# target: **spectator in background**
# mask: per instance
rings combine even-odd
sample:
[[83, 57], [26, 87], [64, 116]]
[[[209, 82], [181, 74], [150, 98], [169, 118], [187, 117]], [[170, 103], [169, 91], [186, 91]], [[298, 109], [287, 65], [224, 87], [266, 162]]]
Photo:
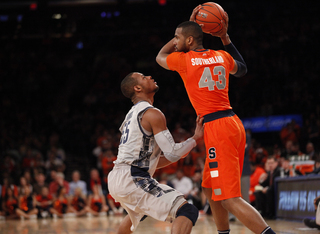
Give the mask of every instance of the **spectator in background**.
[[294, 143], [293, 142], [292, 147], [291, 153], [294, 155], [300, 156], [304, 154], [300, 151], [300, 147], [298, 143]]
[[[124, 209], [122, 208], [120, 203], [115, 201], [115, 199], [111, 196], [110, 192], [107, 196], [107, 203], [109, 207], [111, 215], [113, 213], [113, 214], [118, 215], [122, 215], [124, 211]], [[112, 213], [111, 212], [112, 210]]]
[[7, 219], [11, 219], [19, 217], [18, 216], [16, 212], [16, 210], [18, 207], [18, 200], [17, 196], [14, 195], [14, 191], [11, 187], [7, 187], [5, 195], [2, 200], [3, 215], [5, 215]]
[[67, 195], [68, 193], [67, 189], [63, 186], [58, 187], [58, 188], [56, 197], [53, 202], [53, 209], [50, 209], [50, 212], [58, 216], [59, 217], [63, 217], [64, 214], [71, 213], [75, 213], [75, 211], [71, 206], [70, 200]]
[[202, 195], [202, 186], [201, 188], [202, 176], [201, 171], [196, 171], [192, 177], [193, 187], [186, 199], [190, 201], [191, 200], [193, 205], [199, 210], [202, 210], [205, 202], [203, 201], [206, 199], [204, 195], [203, 193]]
[[290, 122], [284, 127], [282, 129], [280, 132], [280, 137], [283, 145], [285, 146], [288, 140], [292, 141], [294, 143], [298, 143], [300, 136], [300, 126], [297, 124], [296, 124], [295, 120], [293, 120]]
[[50, 193], [53, 197], [57, 197], [58, 195], [58, 190], [60, 190], [60, 187], [64, 187], [66, 191], [67, 195], [69, 192], [69, 184], [64, 178], [64, 174], [61, 172], [57, 172], [55, 177], [55, 181], [52, 181], [49, 185], [49, 191]]
[[278, 144], [274, 144], [272, 154], [270, 155], [274, 155], [276, 159], [279, 159], [281, 156], [281, 149]]
[[26, 179], [26, 178], [22, 176], [21, 178], [20, 176], [20, 186], [19, 184], [18, 189], [19, 195], [24, 194], [24, 191], [26, 187], [29, 187], [29, 190], [32, 194], [33, 190], [33, 186], [30, 184], [29, 183]]
[[262, 182], [264, 178], [266, 178], [267, 175], [264, 169], [256, 164], [255, 162], [250, 162], [250, 168], [251, 172], [250, 179], [250, 186], [249, 193], [250, 205], [251, 203], [254, 207], [255, 205], [255, 194], [254, 196], [255, 188], [258, 184], [259, 186], [259, 182]]
[[37, 216], [38, 210], [36, 207], [36, 200], [34, 195], [32, 195], [31, 191], [27, 185], [24, 189], [23, 193], [19, 196], [18, 204], [18, 208], [16, 210], [17, 215], [18, 215], [21, 217], [29, 219], [32, 218], [36, 218]]
[[70, 199], [71, 201], [71, 205], [76, 212], [76, 215], [79, 216], [85, 215], [88, 212], [86, 206], [87, 206], [86, 199], [80, 187], [76, 187], [73, 194]]
[[102, 133], [98, 138], [96, 142], [96, 145], [100, 147], [101, 147], [108, 142], [109, 142], [112, 137], [110, 135], [108, 131], [109, 130], [104, 129], [102, 132]]
[[90, 174], [89, 185], [89, 189], [92, 194], [93, 190], [93, 187], [96, 185], [100, 185], [100, 187], [98, 187], [102, 189], [102, 193], [105, 188], [105, 186], [103, 180], [101, 180], [99, 173], [99, 171], [98, 170], [94, 168], [95, 169], [91, 169]]
[[14, 185], [11, 178], [9, 177], [5, 177], [3, 180], [3, 184], [2, 188], [1, 195], [2, 198], [6, 196], [7, 190], [10, 188], [13, 192], [13, 196], [17, 198], [18, 198], [19, 194], [18, 190], [18, 186]]
[[315, 159], [314, 170], [309, 174], [320, 175], [320, 157], [318, 157]]
[[172, 185], [173, 183], [174, 188], [183, 194], [184, 194], [185, 198], [189, 195], [193, 188], [193, 184], [191, 179], [190, 178], [185, 176], [182, 169], [178, 169], [176, 172], [176, 178], [172, 180]]
[[36, 195], [39, 195], [40, 194], [43, 187], [48, 187], [48, 184], [45, 182], [46, 178], [44, 174], [40, 172], [41, 173], [38, 173], [35, 177], [36, 182], [33, 185], [33, 190]]
[[48, 174], [48, 176], [46, 178], [46, 183], [50, 184], [52, 182], [56, 180], [56, 177], [57, 171], [55, 169], [51, 170]]
[[156, 171], [154, 175], [154, 177], [157, 177], [164, 173], [168, 176], [168, 180], [173, 180], [171, 179], [175, 178], [175, 174], [178, 168], [178, 162], [173, 162], [175, 163], [172, 163], [165, 167], [161, 168], [157, 170]]
[[10, 176], [11, 174], [16, 168], [16, 163], [15, 161], [11, 156], [7, 154], [8, 155], [5, 155], [3, 160], [0, 164], [0, 168], [1, 172], [7, 172]]
[[289, 177], [290, 175], [290, 169], [291, 171], [290, 164], [290, 160], [285, 158], [282, 158], [280, 159], [281, 161], [280, 176], [283, 177]]
[[309, 141], [315, 144], [318, 144], [319, 146], [320, 137], [319, 139], [320, 133], [320, 126], [319, 115], [318, 117], [313, 113], [311, 113], [309, 119], [309, 126], [308, 124], [307, 129], [308, 141]]
[[44, 186], [41, 188], [41, 192], [36, 196], [36, 206], [38, 210], [38, 217], [44, 218], [52, 214], [52, 210], [51, 210], [53, 203], [53, 197], [49, 194], [49, 190], [48, 187]]
[[70, 189], [69, 190], [69, 195], [75, 195], [75, 191], [78, 187], [79, 188], [81, 189], [81, 193], [85, 196], [87, 195], [87, 185], [85, 181], [80, 180], [80, 172], [78, 170], [74, 170], [72, 174], [72, 180], [69, 184]]
[[51, 170], [55, 170], [61, 172], [63, 172], [65, 170], [65, 166], [63, 161], [59, 158], [57, 158], [56, 152], [52, 151], [49, 151], [48, 154], [48, 158], [45, 163], [45, 167], [48, 172], [50, 173]]
[[285, 158], [289, 158], [290, 156], [294, 155], [293, 150], [292, 152], [293, 146], [293, 141], [289, 140], [287, 141], [286, 141], [284, 150], [282, 151], [281, 156], [281, 157]]
[[102, 170], [103, 178], [104, 181], [107, 185], [107, 177], [109, 173], [112, 169], [114, 165], [113, 163], [117, 158], [113, 153], [111, 149], [109, 149], [102, 153], [100, 160], [101, 159]]
[[256, 209], [261, 213], [263, 217], [272, 219], [275, 218], [275, 202], [274, 197], [275, 185], [274, 180], [275, 182], [275, 178], [280, 176], [280, 168], [278, 164], [278, 162], [274, 156], [270, 156], [267, 160], [266, 163], [266, 167], [267, 175], [261, 178], [263, 181], [258, 183], [260, 183], [261, 187], [262, 185], [261, 190], [255, 191], [256, 203]]
[[34, 173], [32, 174], [36, 175], [35, 170], [38, 171], [44, 171], [45, 169], [45, 163], [43, 159], [43, 157], [40, 151], [37, 151], [35, 154], [34, 158], [35, 160], [35, 168], [33, 168]]
[[268, 152], [267, 151], [261, 144], [261, 143], [253, 139], [252, 138], [251, 147], [250, 149], [249, 147], [249, 153], [250, 157], [249, 159], [250, 161], [258, 163], [258, 161], [261, 165], [262, 166], [264, 165], [268, 156]]
[[63, 161], [65, 161], [66, 157], [65, 155], [65, 151], [60, 147], [60, 142], [59, 144], [60, 137], [58, 133], [54, 132], [49, 136], [49, 139], [50, 151], [55, 153], [57, 158]]
[[312, 142], [308, 142], [306, 146], [306, 153], [309, 157], [309, 160], [315, 160], [316, 153], [314, 148], [314, 144]]
[[168, 175], [165, 173], [161, 173], [159, 181], [159, 183], [167, 185], [173, 188], [174, 188], [173, 184], [172, 184], [171, 180], [168, 179]]
[[186, 157], [178, 161], [178, 168], [179, 168], [183, 171], [184, 175], [190, 178], [191, 177], [194, 175], [196, 167], [196, 163], [197, 162], [193, 161], [197, 159], [193, 159], [192, 154], [189, 153]]
[[89, 195], [87, 205], [88, 203], [88, 207], [87, 209], [89, 213], [95, 216], [97, 216], [100, 214], [98, 213], [106, 214], [105, 211], [106, 213], [109, 209], [107, 205], [106, 206], [106, 201], [105, 197], [102, 193], [101, 190], [101, 186], [97, 184], [95, 184], [92, 188], [92, 194]]
[[65, 151], [61, 148], [55, 147], [57, 146], [52, 145], [50, 148], [50, 152], [49, 150], [48, 154], [51, 152], [55, 154], [56, 155], [56, 159], [61, 160], [63, 162], [64, 162], [66, 158]]
[[35, 165], [35, 161], [34, 154], [32, 148], [27, 148], [26, 150], [26, 154], [23, 156], [22, 161], [22, 168], [26, 169], [30, 169], [34, 167]]
[[101, 141], [102, 142], [98, 141], [99, 142], [96, 148], [94, 148], [93, 153], [97, 158], [97, 168], [100, 170], [102, 170], [102, 163], [101, 158], [102, 160], [102, 155], [107, 151], [112, 149], [112, 144], [110, 140], [107, 137], [102, 139], [99, 138]]
[[33, 174], [33, 170], [27, 169], [25, 171], [24, 169], [23, 176], [27, 181], [27, 183], [32, 185], [34, 181]]

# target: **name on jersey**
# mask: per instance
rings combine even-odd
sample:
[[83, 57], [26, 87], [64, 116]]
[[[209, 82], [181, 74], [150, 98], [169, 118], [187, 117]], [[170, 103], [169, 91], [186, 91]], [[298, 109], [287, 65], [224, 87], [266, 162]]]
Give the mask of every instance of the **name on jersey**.
[[213, 56], [215, 57], [211, 57], [207, 59], [199, 58], [193, 58], [192, 57], [191, 62], [193, 66], [198, 65], [208, 65], [218, 63], [224, 63], [224, 61], [222, 57], [223, 56]]

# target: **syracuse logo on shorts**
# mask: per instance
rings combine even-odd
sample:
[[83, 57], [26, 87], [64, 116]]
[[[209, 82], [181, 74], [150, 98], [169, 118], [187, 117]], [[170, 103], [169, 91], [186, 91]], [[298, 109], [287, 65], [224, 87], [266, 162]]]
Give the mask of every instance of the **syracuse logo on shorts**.
[[211, 147], [208, 151], [209, 160], [210, 159], [215, 159], [216, 157], [216, 149], [213, 147]]

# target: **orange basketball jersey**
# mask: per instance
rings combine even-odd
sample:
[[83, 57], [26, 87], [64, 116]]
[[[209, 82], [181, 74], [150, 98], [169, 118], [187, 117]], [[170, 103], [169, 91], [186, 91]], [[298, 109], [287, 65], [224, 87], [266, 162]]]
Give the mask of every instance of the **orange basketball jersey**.
[[183, 81], [191, 103], [193, 106], [197, 114], [201, 116], [218, 111], [231, 109], [228, 93], [229, 85], [229, 73], [234, 67], [234, 59], [227, 52], [220, 50], [218, 51], [206, 49], [186, 52], [174, 52], [167, 56], [167, 64], [170, 70], [178, 71]]

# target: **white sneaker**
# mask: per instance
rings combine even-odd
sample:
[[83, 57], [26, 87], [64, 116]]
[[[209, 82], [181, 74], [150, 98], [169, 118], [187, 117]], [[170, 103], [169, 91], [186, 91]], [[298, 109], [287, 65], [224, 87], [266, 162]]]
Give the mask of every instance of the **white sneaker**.
[[67, 213], [62, 215], [64, 216], [62, 217], [67, 218], [71, 218], [76, 217], [76, 214], [74, 213]]
[[35, 214], [31, 215], [30, 214], [29, 219], [37, 219], [37, 215]]
[[47, 218], [49, 214], [47, 211], [43, 211], [42, 213], [41, 211], [41, 217], [43, 218]]
[[106, 212], [99, 212], [99, 216], [106, 216]]

